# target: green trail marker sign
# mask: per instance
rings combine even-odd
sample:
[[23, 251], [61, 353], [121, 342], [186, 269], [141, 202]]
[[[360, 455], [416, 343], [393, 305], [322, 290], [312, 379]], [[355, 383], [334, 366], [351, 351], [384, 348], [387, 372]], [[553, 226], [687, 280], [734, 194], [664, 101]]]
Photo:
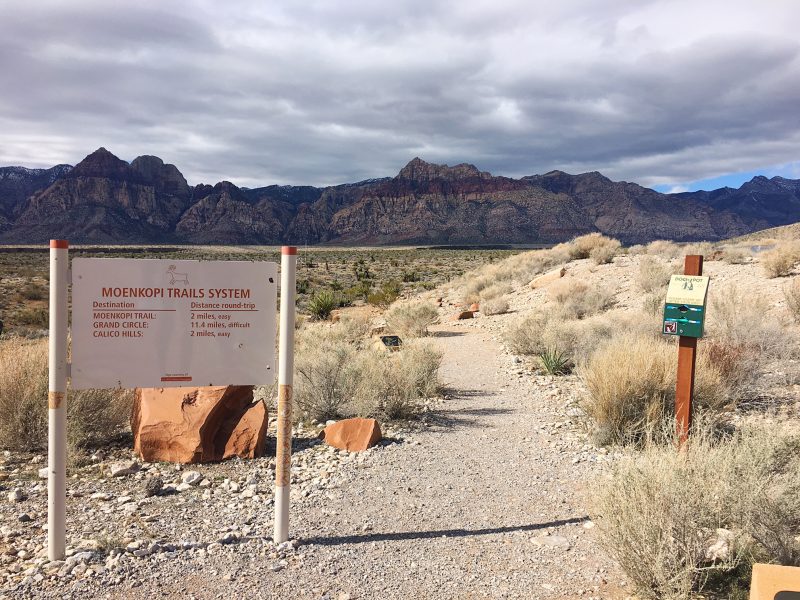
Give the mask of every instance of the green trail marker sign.
[[673, 275], [669, 284], [664, 311], [663, 330], [664, 334], [698, 338], [703, 336], [706, 307], [706, 299], [709, 282], [709, 276], [681, 275]]

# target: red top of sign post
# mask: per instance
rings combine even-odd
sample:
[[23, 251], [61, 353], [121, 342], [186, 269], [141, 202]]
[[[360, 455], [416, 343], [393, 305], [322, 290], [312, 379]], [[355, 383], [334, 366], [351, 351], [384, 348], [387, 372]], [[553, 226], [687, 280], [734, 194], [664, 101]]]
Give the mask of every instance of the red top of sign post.
[[69, 245], [67, 240], [60, 240], [52, 239], [54, 240], [50, 240], [50, 248], [59, 249], [68, 249]]
[[281, 251], [282, 255], [296, 255], [297, 253], [297, 248], [292, 246], [283, 246]]

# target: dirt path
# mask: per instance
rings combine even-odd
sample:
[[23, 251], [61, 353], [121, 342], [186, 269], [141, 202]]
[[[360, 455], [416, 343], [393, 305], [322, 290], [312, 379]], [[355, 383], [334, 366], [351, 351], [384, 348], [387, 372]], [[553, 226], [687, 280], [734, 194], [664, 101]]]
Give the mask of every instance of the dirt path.
[[[451, 393], [435, 421], [403, 439], [351, 458], [342, 466], [338, 482], [312, 501], [300, 498], [293, 504], [291, 534], [301, 540], [300, 548], [282, 565], [265, 543], [271, 534], [272, 510], [267, 510], [253, 525], [264, 540], [223, 547], [217, 552], [142, 564], [136, 576], [100, 593], [98, 597], [125, 598], [183, 597], [198, 598], [329, 598], [333, 600], [415, 598], [621, 598], [628, 595], [617, 587], [619, 576], [595, 543], [582, 488], [596, 470], [576, 432], [559, 424], [567, 421], [563, 400], [545, 378], [525, 377], [488, 331], [464, 327], [440, 326], [433, 341], [445, 352], [441, 375]], [[192, 504], [197, 518], [203, 518], [202, 501]]]

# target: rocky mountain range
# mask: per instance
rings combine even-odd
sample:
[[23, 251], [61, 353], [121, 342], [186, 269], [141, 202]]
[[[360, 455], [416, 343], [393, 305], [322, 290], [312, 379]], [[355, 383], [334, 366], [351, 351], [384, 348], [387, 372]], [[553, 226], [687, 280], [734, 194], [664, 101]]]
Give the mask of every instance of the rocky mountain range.
[[247, 190], [228, 182], [190, 186], [177, 168], [154, 156], [141, 156], [128, 163], [101, 147], [74, 167], [59, 165], [50, 169], [0, 167], [0, 243], [41, 243], [56, 237], [80, 243], [325, 244], [526, 244], [558, 242], [596, 230], [632, 244], [658, 239], [715, 240], [800, 221], [800, 180], [757, 177], [738, 188], [677, 194], [663, 194], [633, 183], [615, 182], [596, 172], [573, 175], [558, 171], [516, 179], [492, 175], [466, 163], [454, 166], [432, 164], [415, 157], [396, 176], [322, 188], [307, 186], [270, 186]]

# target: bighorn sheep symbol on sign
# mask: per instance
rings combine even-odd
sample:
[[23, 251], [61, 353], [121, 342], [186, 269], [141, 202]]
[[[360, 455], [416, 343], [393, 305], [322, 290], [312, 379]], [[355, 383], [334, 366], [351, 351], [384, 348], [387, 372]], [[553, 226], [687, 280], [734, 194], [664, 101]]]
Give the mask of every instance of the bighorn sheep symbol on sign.
[[169, 284], [173, 286], [177, 283], [181, 283], [185, 286], [189, 284], [188, 279], [188, 273], [179, 273], [174, 270], [176, 269], [175, 265], [170, 265], [167, 270], [167, 274], [170, 278]]

